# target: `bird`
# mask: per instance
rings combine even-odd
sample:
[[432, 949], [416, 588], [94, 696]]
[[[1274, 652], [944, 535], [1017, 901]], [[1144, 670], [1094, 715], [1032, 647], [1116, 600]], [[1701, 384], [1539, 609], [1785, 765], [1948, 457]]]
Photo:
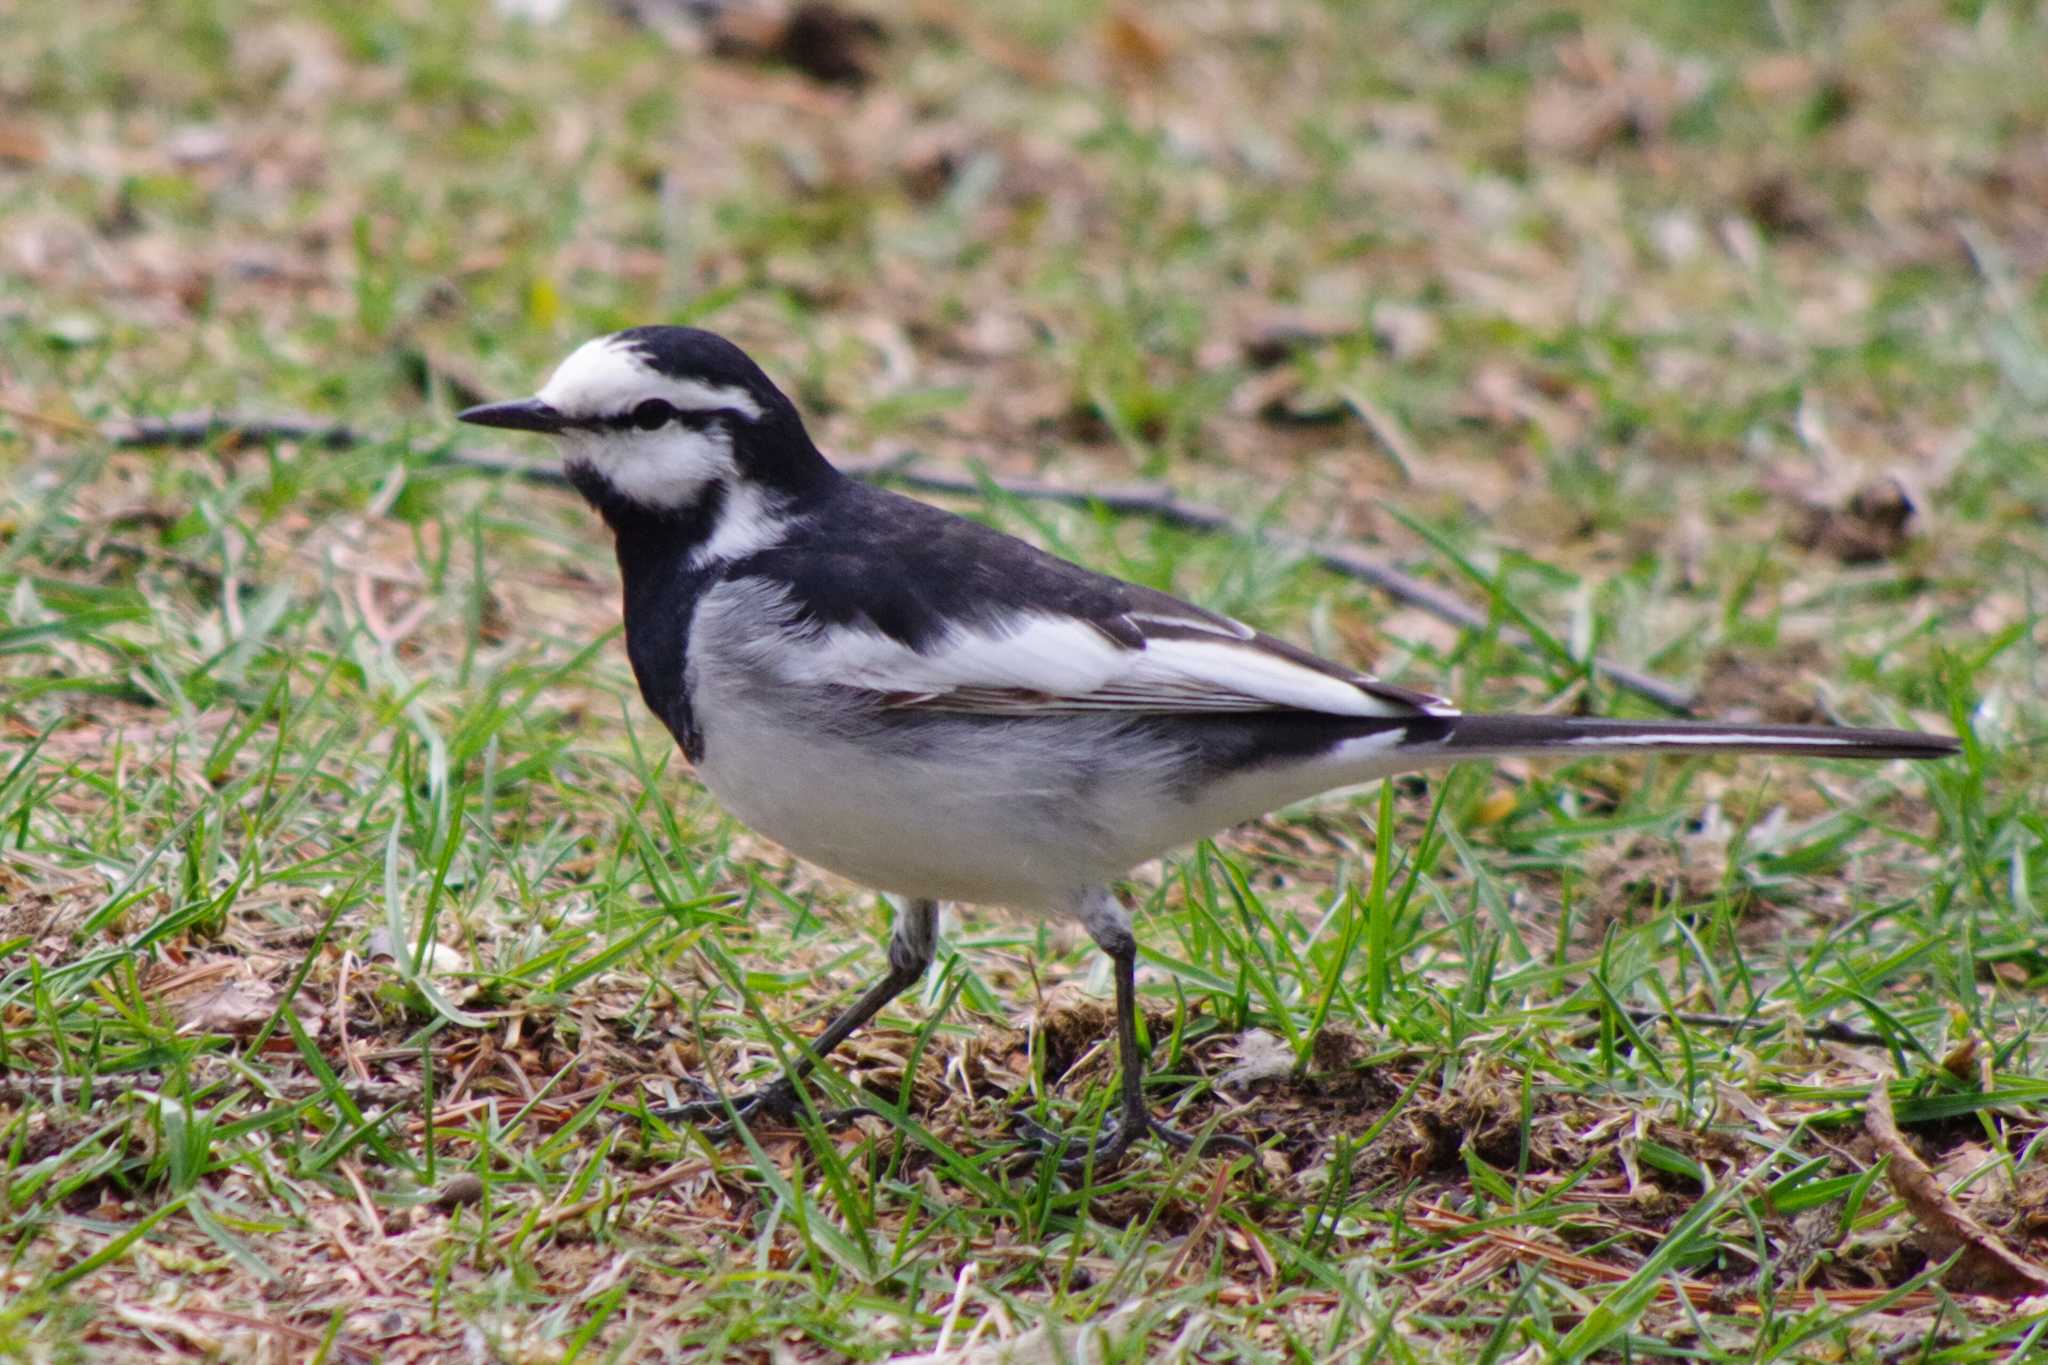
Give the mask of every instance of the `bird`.
[[559, 444], [564, 475], [610, 529], [620, 570], [625, 649], [644, 702], [671, 733], [701, 782], [733, 816], [803, 860], [896, 899], [885, 972], [769, 1085], [667, 1111], [728, 1137], [737, 1124], [802, 1117], [798, 1082], [932, 965], [941, 902], [989, 905], [1078, 920], [1113, 964], [1120, 1100], [1095, 1132], [1064, 1139], [1026, 1120], [1026, 1140], [1070, 1163], [1115, 1163], [1147, 1135], [1198, 1154], [1242, 1141], [1192, 1138], [1154, 1117], [1146, 1104], [1136, 1013], [1137, 938], [1116, 886], [1137, 866], [1218, 831], [1321, 793], [1466, 760], [1642, 752], [1775, 754], [1832, 759], [1939, 759], [1959, 750], [1954, 737], [1906, 730], [1463, 712], [1448, 699], [1381, 680], [1169, 594], [1091, 571], [976, 521], [842, 474], [815, 445], [795, 404], [739, 346], [708, 330], [657, 324], [595, 337], [567, 355], [533, 397], [467, 407], [462, 423], [548, 435]]

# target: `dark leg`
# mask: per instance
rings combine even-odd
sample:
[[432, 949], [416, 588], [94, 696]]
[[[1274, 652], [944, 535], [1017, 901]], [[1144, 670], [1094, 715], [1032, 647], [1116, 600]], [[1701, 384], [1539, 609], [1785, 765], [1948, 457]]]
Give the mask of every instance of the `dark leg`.
[[[873, 1018], [883, 1007], [922, 977], [936, 955], [937, 901], [917, 899], [904, 905], [896, 916], [889, 945], [890, 970], [801, 1053], [786, 1076], [754, 1092], [724, 1100], [701, 1101], [657, 1112], [665, 1119], [700, 1123], [718, 1121], [709, 1134], [716, 1141], [730, 1135], [733, 1115], [744, 1123], [759, 1119], [793, 1119], [802, 1110], [794, 1082], [807, 1076], [820, 1060]], [[861, 1107], [825, 1115], [829, 1123], [842, 1123], [872, 1111]]]
[[1107, 888], [1096, 888], [1087, 893], [1080, 914], [1091, 935], [1112, 960], [1115, 973], [1117, 1042], [1121, 1081], [1120, 1111], [1108, 1120], [1094, 1142], [1079, 1138], [1064, 1140], [1029, 1119], [1019, 1121], [1026, 1137], [1043, 1147], [1064, 1148], [1063, 1164], [1076, 1167], [1087, 1163], [1092, 1149], [1095, 1164], [1105, 1169], [1116, 1164], [1134, 1141], [1150, 1133], [1183, 1151], [1199, 1148], [1198, 1155], [1224, 1149], [1255, 1153], [1254, 1146], [1236, 1137], [1214, 1136], [1199, 1140], [1152, 1119], [1143, 1097], [1144, 1062], [1139, 1049], [1135, 979], [1136, 943], [1125, 908]]

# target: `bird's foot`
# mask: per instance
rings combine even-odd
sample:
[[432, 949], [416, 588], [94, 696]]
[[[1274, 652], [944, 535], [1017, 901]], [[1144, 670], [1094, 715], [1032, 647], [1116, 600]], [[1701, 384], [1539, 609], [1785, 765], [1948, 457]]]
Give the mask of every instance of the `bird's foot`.
[[[669, 1122], [701, 1125], [707, 1139], [721, 1143], [734, 1135], [738, 1124], [751, 1130], [763, 1123], [794, 1124], [805, 1117], [806, 1111], [793, 1084], [784, 1078], [751, 1092], [726, 1098], [712, 1098], [654, 1111], [655, 1116]], [[817, 1115], [826, 1128], [838, 1128], [860, 1117], [879, 1116], [878, 1111], [862, 1105], [838, 1110], [822, 1111]]]
[[1207, 1156], [1229, 1153], [1256, 1155], [1258, 1149], [1245, 1139], [1220, 1133], [1194, 1137], [1156, 1120], [1144, 1111], [1109, 1116], [1095, 1137], [1066, 1137], [1020, 1113], [1014, 1117], [1013, 1126], [1034, 1156], [1052, 1152], [1059, 1153], [1061, 1166], [1072, 1171], [1092, 1163], [1098, 1170], [1114, 1168], [1137, 1140], [1149, 1135], [1158, 1138], [1178, 1151]]

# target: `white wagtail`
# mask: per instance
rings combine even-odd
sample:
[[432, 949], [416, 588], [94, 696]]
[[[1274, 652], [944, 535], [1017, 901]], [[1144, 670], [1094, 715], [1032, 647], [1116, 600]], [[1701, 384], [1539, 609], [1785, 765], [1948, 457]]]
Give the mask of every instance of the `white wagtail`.
[[[1093, 573], [955, 514], [845, 477], [818, 452], [792, 403], [737, 346], [704, 330], [656, 325], [597, 338], [574, 351], [534, 398], [470, 407], [461, 421], [556, 436], [570, 481], [611, 526], [623, 576], [626, 650], [643, 695], [711, 791], [744, 822], [816, 865], [904, 899], [889, 942], [889, 972], [828, 1027], [792, 1069], [798, 1078], [922, 975], [933, 959], [938, 902], [989, 903], [1078, 918], [1114, 963], [1122, 1105], [1093, 1150], [1106, 1164], [1148, 1131], [1185, 1148], [1190, 1140], [1152, 1119], [1143, 1101], [1135, 1011], [1135, 937], [1112, 884], [1139, 864], [1216, 831], [1321, 792], [1469, 758], [1624, 751], [1773, 753], [1832, 758], [1938, 758], [1958, 750], [1953, 738], [1893, 730], [1461, 714], [1448, 700], [1382, 682], [1169, 595]], [[683, 1118], [790, 1116], [798, 1103], [791, 1075], [732, 1103], [685, 1107]]]

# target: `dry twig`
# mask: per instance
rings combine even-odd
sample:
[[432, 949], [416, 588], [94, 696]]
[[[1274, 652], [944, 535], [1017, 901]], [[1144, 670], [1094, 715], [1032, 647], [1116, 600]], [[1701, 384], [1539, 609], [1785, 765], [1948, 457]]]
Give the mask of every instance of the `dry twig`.
[[[1521, 1259], [1539, 1262], [1559, 1278], [1579, 1284], [1621, 1284], [1632, 1278], [1635, 1272], [1518, 1235], [1451, 1210], [1435, 1206], [1423, 1206], [1409, 1211], [1405, 1219], [1411, 1226], [1459, 1239], [1478, 1238], [1506, 1249]], [[1823, 1297], [1837, 1307], [1866, 1305], [1884, 1299], [1892, 1290], [1870, 1287], [1837, 1287], [1821, 1291], [1798, 1289], [1779, 1296], [1778, 1308], [1807, 1312]], [[1670, 1303], [1682, 1295], [1694, 1308], [1711, 1308], [1721, 1300], [1724, 1292], [1716, 1286], [1676, 1274], [1666, 1276], [1656, 1285], [1656, 1298]], [[1922, 1288], [1889, 1303], [1892, 1312], [1909, 1312], [1934, 1306], [1939, 1300], [1937, 1294]]]
[[[1787, 1021], [1778, 1017], [1748, 1017], [1689, 1011], [1672, 1011], [1643, 1007], [1625, 1007], [1621, 1012], [1636, 1023], [1675, 1022], [1689, 1027], [1763, 1031], [1774, 1031], [1784, 1028]], [[1833, 1020], [1798, 1025], [1799, 1031], [1807, 1038], [1863, 1046], [1887, 1046], [1890, 1040], [1884, 1035]]]
[[508, 1241], [544, 1230], [615, 1204], [631, 1202], [672, 1187], [690, 1178], [705, 1174], [711, 1169], [707, 1163], [693, 1159], [675, 1163], [662, 1172], [608, 1192], [565, 1205], [555, 1205], [517, 1223], [501, 1236], [501, 1241]]

